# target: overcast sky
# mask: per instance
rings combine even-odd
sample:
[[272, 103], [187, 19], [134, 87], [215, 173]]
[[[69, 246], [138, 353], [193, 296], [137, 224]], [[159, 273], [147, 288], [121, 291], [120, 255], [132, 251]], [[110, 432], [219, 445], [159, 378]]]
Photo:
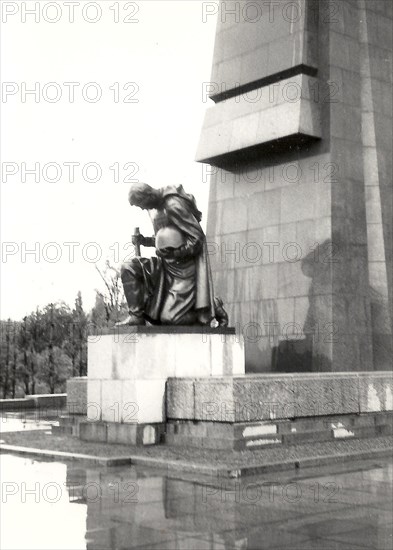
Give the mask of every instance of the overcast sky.
[[[10, 13], [2, 27], [2, 144], [1, 223], [3, 247], [2, 265], [1, 317], [19, 319], [39, 306], [61, 299], [72, 305], [77, 292], [81, 290], [86, 309], [94, 304], [94, 289], [101, 284], [94, 268], [95, 258], [101, 266], [107, 258], [119, 263], [131, 250], [122, 250], [136, 225], [146, 234], [152, 234], [148, 215], [127, 205], [127, 193], [130, 183], [122, 180], [139, 179], [156, 187], [181, 182], [187, 191], [193, 193], [206, 218], [208, 187], [201, 165], [194, 162], [205, 110], [210, 104], [202, 96], [203, 83], [210, 79], [216, 20], [214, 15], [203, 17], [203, 2], [199, 0], [171, 1], [112, 2], [104, 0], [94, 3], [83, 14], [82, 9], [88, 2], [75, 3], [74, 24], [70, 22], [70, 8], [59, 0], [58, 9], [41, 0], [38, 14], [23, 13], [23, 7], [32, 8], [35, 2], [3, 2], [3, 22], [5, 3]], [[38, 176], [27, 173], [37, 164]], [[36, 88], [37, 96], [24, 92]], [[36, 248], [37, 255], [25, 253]], [[69, 180], [74, 169], [74, 183]], [[139, 21], [127, 23], [123, 19]], [[44, 19], [60, 21], [51, 23]]]

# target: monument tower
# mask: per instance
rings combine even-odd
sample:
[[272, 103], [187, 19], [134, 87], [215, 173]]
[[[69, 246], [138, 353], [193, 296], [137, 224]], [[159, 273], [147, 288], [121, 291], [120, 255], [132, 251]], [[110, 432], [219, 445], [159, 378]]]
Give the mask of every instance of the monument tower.
[[320, 0], [223, 1], [211, 11], [217, 13], [218, 20], [211, 82], [204, 85], [215, 104], [207, 110], [196, 159], [210, 166], [211, 180], [207, 234], [217, 292], [228, 306], [230, 321], [242, 331], [246, 342], [246, 367], [248, 372], [335, 371], [391, 370], [392, 343], [392, 161], [390, 150], [392, 139], [391, 67], [392, 55], [392, 3], [373, 0]]
[[[218, 23], [211, 82], [204, 84], [215, 104], [207, 110], [197, 156], [211, 174], [207, 235], [205, 240], [194, 200], [180, 188], [155, 191], [142, 183], [130, 193], [130, 203], [143, 208], [159, 208], [165, 214], [157, 218], [154, 241], [156, 259], [137, 258], [123, 272], [131, 320], [107, 331], [88, 345], [87, 420], [78, 425], [81, 439], [146, 446], [164, 441], [170, 445], [240, 450], [346, 437], [374, 437], [390, 433], [393, 404], [391, 359], [392, 353], [392, 161], [389, 148], [392, 141], [391, 68], [392, 3], [375, 0], [265, 0], [206, 2], [202, 9], [217, 13]], [[229, 315], [229, 328], [213, 310], [204, 325], [173, 316], [168, 323], [166, 299], [178, 290], [178, 313], [186, 302], [190, 312], [208, 313], [215, 302], [213, 298], [197, 307], [199, 290], [211, 288], [222, 298]], [[145, 297], [160, 295], [150, 260], [159, 266], [158, 274], [168, 276], [158, 318]], [[188, 239], [181, 244], [160, 246], [160, 231], [176, 226]], [[213, 273], [211, 285], [208, 264], [208, 250]], [[209, 326], [214, 312], [219, 327]], [[139, 234], [142, 246], [153, 246]], [[205, 277], [197, 278], [203, 262]]]

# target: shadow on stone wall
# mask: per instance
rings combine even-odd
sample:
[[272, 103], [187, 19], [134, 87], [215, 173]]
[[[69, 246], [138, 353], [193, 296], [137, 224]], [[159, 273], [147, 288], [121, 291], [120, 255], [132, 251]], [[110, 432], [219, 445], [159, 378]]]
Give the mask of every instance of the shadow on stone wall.
[[329, 322], [332, 317], [332, 305], [330, 297], [332, 285], [331, 265], [334, 253], [331, 240], [326, 240], [320, 245], [318, 250], [310, 252], [301, 262], [302, 273], [311, 280], [308, 293], [309, 307], [303, 325], [301, 338], [297, 335], [293, 338], [287, 338], [272, 348], [272, 372], [290, 373], [295, 372], [328, 372], [332, 370], [332, 359], [331, 354], [333, 331], [329, 332]]
[[369, 289], [370, 295], [371, 318], [373, 331], [372, 334], [373, 360], [374, 370], [392, 370], [393, 347], [391, 329], [391, 324], [388, 301], [380, 292], [371, 286]]

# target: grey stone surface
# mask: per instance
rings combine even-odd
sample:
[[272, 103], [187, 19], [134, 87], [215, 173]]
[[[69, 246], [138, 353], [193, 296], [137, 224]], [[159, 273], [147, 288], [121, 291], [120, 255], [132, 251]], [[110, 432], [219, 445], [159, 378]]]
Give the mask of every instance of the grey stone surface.
[[79, 438], [85, 441], [100, 442], [104, 443], [107, 442], [107, 427], [106, 423], [100, 422], [82, 422], [79, 426]]
[[108, 423], [107, 426], [107, 442], [110, 443], [132, 445], [151, 445], [160, 443], [162, 433], [164, 432], [164, 425], [162, 424], [143, 425], [139, 424], [130, 424]]
[[160, 443], [165, 431], [165, 425], [161, 423], [153, 424], [123, 424], [115, 422], [80, 422], [79, 427], [79, 438], [85, 441], [130, 445], [154, 445]]
[[[212, 170], [206, 237], [222, 246], [233, 243], [234, 231], [228, 220], [236, 210], [236, 238], [240, 246], [240, 259], [225, 261], [216, 251], [211, 260], [216, 289], [222, 296], [235, 323], [242, 331], [251, 322], [257, 323], [263, 332], [258, 340], [246, 339], [247, 372], [343, 372], [377, 370], [392, 371], [392, 312], [391, 303], [393, 274], [392, 241], [392, 160], [391, 149], [392, 107], [390, 99], [391, 75], [392, 10], [378, 7], [375, 0], [360, 2], [339, 2], [335, 4], [336, 17], [328, 17], [327, 4], [301, 1], [302, 17], [291, 25], [282, 17], [262, 18], [252, 24], [244, 18], [241, 4], [222, 2], [220, 13], [228, 8], [240, 9], [239, 16], [219, 17], [214, 55], [212, 79], [216, 86], [211, 96], [218, 103], [207, 112], [198, 157], [221, 168]], [[278, 113], [282, 107], [287, 115], [284, 121], [277, 115], [271, 122], [273, 127], [284, 132], [297, 112], [300, 133], [304, 124], [312, 127], [314, 115], [309, 103], [318, 107], [321, 123], [321, 141], [282, 140], [274, 147], [251, 148], [269, 129], [268, 111]], [[287, 96], [283, 104], [274, 93], [271, 104], [263, 93], [275, 86], [279, 91], [285, 81], [301, 77], [303, 110]], [[278, 300], [296, 301], [295, 322], [303, 336], [299, 340], [294, 333], [287, 335], [279, 315]], [[254, 263], [244, 259], [242, 252], [250, 242], [259, 242], [265, 254]], [[283, 254], [284, 246], [295, 241], [302, 252], [294, 263]], [[277, 268], [278, 292], [271, 281], [263, 281], [267, 263]], [[271, 322], [279, 323], [279, 333], [273, 338], [266, 337], [262, 327]], [[232, 291], [222, 272], [229, 269], [236, 291]], [[271, 257], [267, 254], [269, 242], [277, 244]], [[261, 113], [256, 131], [255, 112]], [[316, 247], [323, 252], [315, 256]], [[229, 93], [222, 93], [223, 84]]]
[[67, 403], [67, 407], [69, 414], [87, 415], [87, 377], [75, 377], [70, 379], [66, 383]]
[[[317, 28], [315, 16], [311, 11], [309, 3], [303, 0], [298, 3], [298, 11], [296, 15], [291, 13], [292, 6], [288, 6], [288, 13], [282, 13], [287, 4], [276, 2], [269, 6], [269, 2], [260, 1], [246, 4], [224, 1], [220, 7], [213, 61], [211, 80], [218, 88], [210, 95], [216, 101], [221, 89], [231, 92], [237, 87], [246, 85], [254, 81], [261, 81], [286, 70], [295, 70], [302, 65], [314, 70], [318, 67]], [[237, 15], [233, 15], [237, 9]]]
[[[191, 377], [199, 376], [209, 378], [216, 375], [244, 374], [244, 348], [243, 339], [234, 334], [233, 330], [204, 330], [199, 327], [195, 330], [177, 332], [173, 330], [167, 331], [146, 331], [138, 329], [134, 332], [126, 327], [121, 334], [112, 333], [96, 337], [88, 343], [88, 419], [94, 421], [99, 420], [120, 422], [156, 423], [165, 421], [165, 403], [166, 381], [168, 377]], [[184, 403], [184, 397], [180, 390], [174, 399]]]
[[[259, 94], [258, 101], [250, 101], [247, 96], [237, 96], [215, 105], [208, 110], [196, 157], [196, 161], [217, 164], [216, 158], [222, 164], [224, 158], [227, 163], [235, 152], [299, 134], [313, 138], [322, 138], [320, 122], [319, 104], [310, 97], [309, 86], [316, 86], [316, 80], [306, 75], [297, 75], [277, 84], [258, 89], [254, 93]], [[287, 100], [288, 89], [292, 90], [291, 101]], [[243, 152], [243, 159], [248, 154]]]
[[253, 422], [263, 420], [267, 421], [335, 415], [357, 414], [365, 412], [393, 411], [392, 390], [392, 377], [380, 372], [371, 372], [366, 374], [350, 373], [331, 373], [272, 375], [253, 375], [229, 377], [215, 377], [211, 379], [169, 379], [167, 383], [167, 415], [169, 419], [223, 422]]
[[207, 334], [222, 335], [235, 335], [235, 327], [219, 327], [215, 328], [208, 326], [203, 326], [193, 325], [189, 326], [177, 325], [168, 325], [136, 326], [124, 325], [122, 326], [118, 326], [111, 328], [104, 327], [101, 329], [97, 329], [98, 336], [112, 335], [116, 338], [116, 335], [124, 335], [143, 334], [147, 335], [160, 334], [199, 334], [203, 335]]
[[80, 432], [79, 429], [81, 423], [86, 422], [86, 416], [79, 414], [69, 414], [67, 410], [68, 414], [60, 416], [59, 421], [59, 426], [52, 426], [52, 433], [61, 434], [71, 434], [76, 437], [79, 437]]
[[165, 440], [168, 445], [216, 449], [217, 450], [224, 449], [241, 451], [248, 450], [257, 450], [274, 446], [279, 446], [283, 447], [321, 441], [329, 441], [348, 440], [361, 438], [365, 439], [391, 435], [393, 431], [392, 413], [347, 414], [342, 416], [323, 416], [290, 420], [263, 421], [257, 422], [226, 422], [204, 421], [168, 421]]
[[59, 410], [65, 408], [66, 406], [67, 397], [65, 393], [61, 394], [38, 394], [30, 395], [28, 399], [33, 400], [34, 408], [41, 409], [57, 409]]
[[325, 376], [320, 374], [316, 376], [308, 376], [296, 379], [295, 384], [295, 389], [294, 402], [299, 411], [295, 411], [294, 416], [298, 417], [311, 416], [318, 416], [322, 414], [342, 414], [355, 413], [359, 412], [359, 392], [357, 380], [357, 375]]
[[360, 411], [365, 413], [368, 412], [380, 412], [393, 410], [393, 377], [392, 373], [378, 373], [378, 375], [370, 375], [369, 373], [365, 373], [359, 376], [359, 389]]
[[194, 383], [194, 409], [195, 419], [199, 420], [222, 421], [224, 418], [231, 422], [234, 416], [233, 407], [233, 379], [230, 377], [215, 378], [210, 380], [196, 379]]
[[27, 398], [5, 399], [0, 399], [0, 411], [6, 412], [7, 411], [17, 411], [35, 408], [35, 404], [33, 400], [29, 397]]
[[179, 418], [188, 418], [193, 419], [195, 416], [194, 387], [193, 379], [186, 380], [182, 379], [171, 378], [171, 379], [167, 381], [166, 390], [166, 414], [168, 418], [177, 418], [180, 414]]

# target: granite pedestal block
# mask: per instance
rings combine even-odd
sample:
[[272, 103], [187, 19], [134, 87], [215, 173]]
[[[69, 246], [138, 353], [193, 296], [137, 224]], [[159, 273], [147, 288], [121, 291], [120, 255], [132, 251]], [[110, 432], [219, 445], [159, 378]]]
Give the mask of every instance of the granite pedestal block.
[[[228, 376], [239, 375], [245, 373], [243, 340], [235, 334], [234, 328], [212, 329], [204, 327], [161, 327], [123, 327], [90, 337], [88, 345], [88, 396], [87, 415], [89, 424], [97, 424], [96, 428], [92, 427], [81, 427], [80, 433], [82, 438], [123, 442], [132, 440], [157, 442], [159, 436], [156, 427], [166, 422], [166, 382], [169, 377], [193, 378], [202, 377], [208, 380], [213, 376]], [[144, 432], [140, 435], [123, 428], [115, 430], [114, 425], [152, 425], [156, 436], [149, 436]], [[110, 429], [102, 427], [101, 423], [107, 423]]]
[[248, 449], [259, 449], [271, 446], [284, 446], [342, 439], [372, 438], [391, 435], [393, 431], [393, 403], [392, 399], [393, 377], [384, 371], [363, 373], [253, 375], [226, 377], [215, 377], [207, 381], [203, 379], [169, 379], [167, 391], [167, 418], [166, 441], [169, 445], [242, 451]]

